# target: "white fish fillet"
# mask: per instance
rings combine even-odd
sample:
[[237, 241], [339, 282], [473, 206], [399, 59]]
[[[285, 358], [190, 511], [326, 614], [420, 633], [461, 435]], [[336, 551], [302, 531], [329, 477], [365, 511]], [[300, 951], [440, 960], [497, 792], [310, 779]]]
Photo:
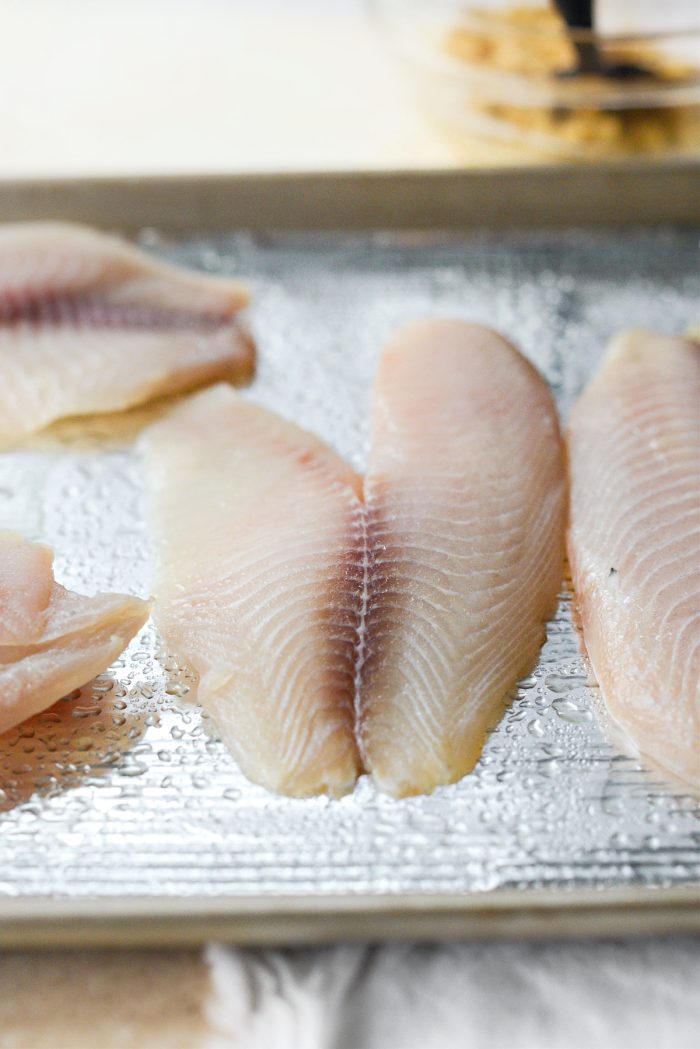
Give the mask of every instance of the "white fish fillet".
[[250, 377], [254, 366], [254, 348], [237, 315], [248, 302], [248, 292], [240, 282], [191, 272], [156, 261], [119, 239], [84, 227], [55, 223], [5, 225], [0, 228], [0, 447], [10, 444], [62, 417], [116, 411], [200, 384], [224, 378], [242, 382]]
[[70, 592], [54, 582], [51, 551], [44, 545], [32, 543], [13, 533], [0, 532], [0, 733], [42, 710], [105, 670], [119, 655], [149, 617], [149, 604], [137, 598], [115, 594], [102, 594], [89, 598]]
[[545, 622], [554, 609], [563, 572], [565, 501], [565, 466], [556, 410], [545, 381], [513, 347], [492, 331], [456, 320], [418, 322], [399, 332], [384, 350], [374, 389], [372, 449], [365, 483], [369, 552], [365, 655], [361, 673], [359, 737], [365, 763], [382, 789], [397, 796], [421, 793], [462, 777], [477, 762], [488, 728], [494, 724], [513, 685], [534, 663], [545, 635]]
[[0, 647], [33, 642], [42, 635], [45, 629], [49, 605], [54, 584], [52, 567], [53, 555], [50, 549], [42, 544], [29, 542], [13, 533], [0, 531]]
[[215, 713], [225, 740], [249, 778], [286, 794], [341, 793], [351, 789], [360, 767], [354, 729], [367, 765], [382, 789], [398, 795], [422, 792], [460, 777], [472, 767], [510, 687], [535, 660], [563, 571], [564, 465], [556, 414], [545, 384], [517, 352], [495, 334], [460, 322], [431, 322], [402, 331], [384, 353], [375, 391], [374, 444], [366, 483], [315, 438], [222, 387], [198, 396], [153, 427], [144, 438], [160, 557], [157, 620], [171, 648], [199, 672], [201, 702]]
[[200, 702], [214, 714], [225, 741], [251, 781], [296, 797], [326, 792], [334, 797], [351, 790], [360, 768], [353, 730], [354, 649], [358, 628], [355, 598], [361, 587], [359, 477], [316, 438], [262, 408], [244, 401], [230, 387], [218, 386], [190, 399], [144, 435], [158, 548], [157, 622], [171, 650], [198, 671]]
[[573, 409], [568, 431], [571, 495], [569, 555], [586, 650], [608, 711], [640, 754], [673, 776], [700, 788], [700, 345], [691, 341], [643, 332], [629, 332], [615, 340], [602, 369]]

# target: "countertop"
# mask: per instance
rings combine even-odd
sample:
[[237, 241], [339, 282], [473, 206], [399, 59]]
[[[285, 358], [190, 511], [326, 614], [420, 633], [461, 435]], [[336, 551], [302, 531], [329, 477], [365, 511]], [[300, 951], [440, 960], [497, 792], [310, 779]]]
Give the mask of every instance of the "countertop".
[[456, 141], [418, 109], [363, 0], [164, 0], [61, 0], [3, 0], [0, 8], [0, 178], [114, 174], [209, 173], [290, 170], [340, 170], [448, 167], [525, 162], [520, 152], [479, 141]]

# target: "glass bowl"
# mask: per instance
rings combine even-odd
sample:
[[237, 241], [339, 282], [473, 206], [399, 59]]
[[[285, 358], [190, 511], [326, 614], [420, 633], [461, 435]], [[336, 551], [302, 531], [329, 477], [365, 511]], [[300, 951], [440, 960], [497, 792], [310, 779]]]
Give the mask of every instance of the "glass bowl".
[[700, 17], [694, 3], [678, 2], [664, 5], [636, 0], [608, 0], [595, 6], [600, 17], [595, 30], [569, 30], [554, 4], [539, 0], [457, 0], [373, 0], [371, 5], [378, 26], [412, 80], [421, 100], [441, 119], [467, 133], [529, 147], [559, 158], [596, 159], [634, 154], [697, 155], [700, 147]]

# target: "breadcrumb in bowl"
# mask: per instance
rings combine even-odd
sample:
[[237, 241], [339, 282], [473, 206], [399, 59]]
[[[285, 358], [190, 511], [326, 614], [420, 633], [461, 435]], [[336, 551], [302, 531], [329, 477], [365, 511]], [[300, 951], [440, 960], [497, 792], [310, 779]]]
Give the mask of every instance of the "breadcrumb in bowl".
[[[553, 4], [542, 2], [516, 6], [496, 0], [470, 3], [375, 0], [374, 8], [391, 44], [411, 75], [420, 97], [442, 120], [467, 132], [534, 149], [560, 158], [597, 159], [638, 154], [695, 155], [700, 147], [700, 25], [666, 32], [606, 35], [588, 30], [569, 31]], [[581, 48], [592, 49], [600, 61], [600, 72], [579, 72]]]

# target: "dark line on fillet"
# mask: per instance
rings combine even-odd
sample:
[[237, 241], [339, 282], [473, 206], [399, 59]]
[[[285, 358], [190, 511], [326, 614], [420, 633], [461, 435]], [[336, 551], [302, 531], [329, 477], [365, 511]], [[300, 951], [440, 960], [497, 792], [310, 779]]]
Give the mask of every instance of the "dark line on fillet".
[[117, 303], [95, 296], [70, 296], [48, 297], [32, 300], [3, 293], [0, 297], [0, 326], [13, 328], [25, 324], [62, 328], [93, 330], [172, 331], [190, 331], [208, 333], [238, 325], [237, 317], [221, 313], [204, 313], [131, 303]]

